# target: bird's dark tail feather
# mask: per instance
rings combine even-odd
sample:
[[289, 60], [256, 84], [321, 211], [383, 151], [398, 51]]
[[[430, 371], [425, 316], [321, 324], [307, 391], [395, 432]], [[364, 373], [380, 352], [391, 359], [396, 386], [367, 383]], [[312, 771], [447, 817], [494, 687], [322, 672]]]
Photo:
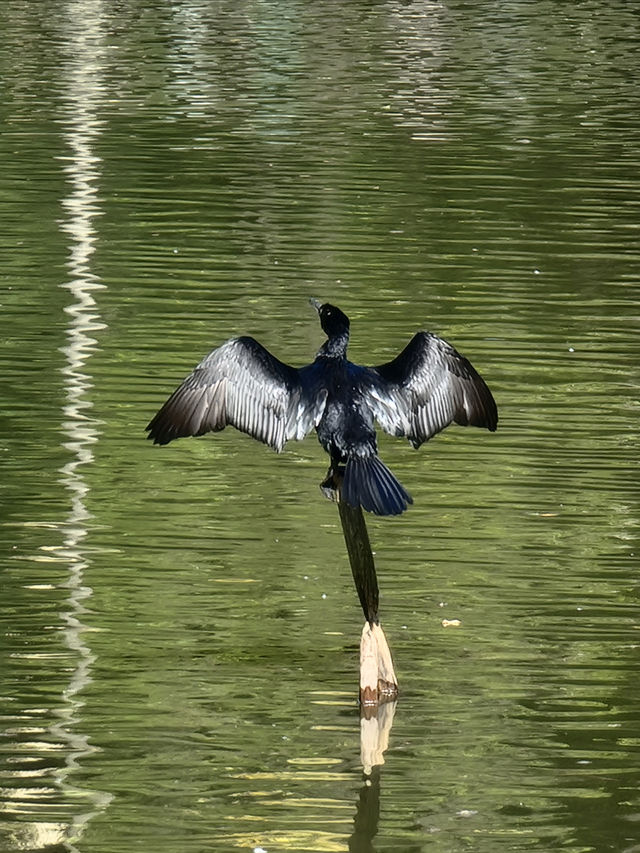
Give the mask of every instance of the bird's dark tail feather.
[[376, 455], [364, 457], [354, 457], [347, 460], [341, 492], [342, 499], [348, 504], [355, 507], [361, 506], [366, 510], [378, 515], [396, 515], [404, 512], [413, 501], [409, 494], [391, 472]]

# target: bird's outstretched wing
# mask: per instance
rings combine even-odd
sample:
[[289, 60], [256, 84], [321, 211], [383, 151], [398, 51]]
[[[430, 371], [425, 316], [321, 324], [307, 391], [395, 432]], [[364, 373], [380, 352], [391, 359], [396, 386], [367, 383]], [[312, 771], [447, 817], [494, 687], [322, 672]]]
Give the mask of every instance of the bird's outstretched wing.
[[229, 340], [206, 356], [168, 399], [146, 428], [154, 444], [166, 444], [177, 438], [201, 435], [209, 431], [219, 431], [231, 425], [280, 452], [289, 438], [301, 439], [318, 423], [324, 408], [326, 393], [318, 379], [313, 363], [299, 370], [282, 363], [252, 337], [237, 337]]
[[368, 383], [367, 398], [376, 419], [384, 430], [396, 436], [406, 436], [416, 448], [453, 422], [465, 426], [469, 425], [487, 428], [492, 431], [496, 429], [498, 416], [496, 403], [487, 385], [468, 360], [462, 356], [448, 343], [432, 333], [421, 331], [416, 334], [402, 352], [390, 362], [367, 370]]

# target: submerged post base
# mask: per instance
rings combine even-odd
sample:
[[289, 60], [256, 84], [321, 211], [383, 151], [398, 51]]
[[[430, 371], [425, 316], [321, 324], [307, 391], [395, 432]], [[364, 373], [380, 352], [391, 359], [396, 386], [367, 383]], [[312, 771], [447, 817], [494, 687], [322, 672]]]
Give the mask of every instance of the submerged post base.
[[360, 649], [360, 701], [363, 706], [374, 706], [396, 698], [398, 694], [398, 685], [388, 644], [380, 624], [366, 622], [362, 631]]

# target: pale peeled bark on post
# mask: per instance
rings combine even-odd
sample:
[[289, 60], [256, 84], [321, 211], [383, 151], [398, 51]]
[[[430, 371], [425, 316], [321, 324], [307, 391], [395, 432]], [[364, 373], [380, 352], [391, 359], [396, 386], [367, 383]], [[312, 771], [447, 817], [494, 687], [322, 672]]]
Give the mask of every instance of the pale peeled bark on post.
[[360, 698], [363, 705], [374, 705], [397, 696], [398, 689], [397, 681], [389, 648], [385, 635], [379, 623], [371, 624], [366, 621], [362, 631], [360, 650]]

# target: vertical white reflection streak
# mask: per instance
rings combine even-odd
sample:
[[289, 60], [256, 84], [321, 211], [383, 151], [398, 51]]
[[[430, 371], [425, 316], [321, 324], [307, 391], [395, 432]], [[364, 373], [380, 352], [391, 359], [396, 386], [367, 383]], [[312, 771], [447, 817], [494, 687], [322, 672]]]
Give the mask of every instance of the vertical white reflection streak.
[[68, 58], [64, 71], [65, 93], [65, 137], [71, 155], [64, 167], [70, 191], [62, 203], [67, 215], [60, 227], [69, 237], [69, 281], [63, 285], [71, 292], [72, 301], [65, 309], [68, 316], [66, 345], [62, 349], [67, 363], [63, 368], [65, 399], [62, 428], [65, 436], [64, 446], [71, 455], [71, 460], [60, 469], [62, 483], [70, 496], [71, 507], [66, 521], [61, 525], [63, 544], [58, 553], [68, 564], [66, 609], [62, 614], [65, 640], [76, 661], [65, 690], [56, 733], [69, 747], [65, 765], [56, 773], [59, 785], [73, 800], [86, 799], [89, 810], [74, 817], [66, 843], [71, 852], [91, 817], [108, 805], [111, 797], [101, 792], [75, 788], [69, 780], [82, 758], [94, 752], [86, 736], [78, 731], [83, 703], [79, 695], [91, 680], [91, 669], [95, 659], [86, 640], [85, 602], [93, 592], [84, 582], [84, 572], [90, 562], [83, 543], [87, 535], [86, 523], [90, 516], [85, 503], [89, 488], [82, 469], [94, 459], [93, 447], [99, 436], [98, 421], [90, 415], [92, 382], [86, 364], [98, 344], [93, 335], [104, 326], [92, 292], [104, 287], [91, 271], [91, 260], [97, 242], [93, 220], [101, 214], [97, 190], [100, 177], [100, 158], [94, 154], [95, 143], [103, 128], [97, 116], [103, 93], [103, 0], [70, 0], [64, 24]]

